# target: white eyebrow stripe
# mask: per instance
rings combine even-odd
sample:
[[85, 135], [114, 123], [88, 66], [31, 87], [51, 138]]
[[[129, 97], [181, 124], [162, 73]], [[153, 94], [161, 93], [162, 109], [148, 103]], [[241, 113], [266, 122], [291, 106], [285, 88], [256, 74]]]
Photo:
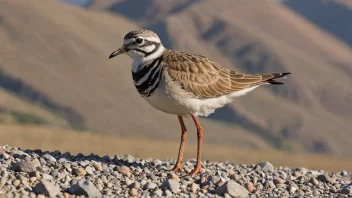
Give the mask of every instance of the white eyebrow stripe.
[[155, 37], [146, 37], [143, 39], [147, 39], [146, 40], [158, 43], [160, 43], [160, 39]]

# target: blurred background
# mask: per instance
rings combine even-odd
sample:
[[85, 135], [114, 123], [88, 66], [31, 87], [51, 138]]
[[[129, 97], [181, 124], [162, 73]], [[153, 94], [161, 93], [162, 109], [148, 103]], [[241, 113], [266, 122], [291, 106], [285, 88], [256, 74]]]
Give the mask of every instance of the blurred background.
[[[269, 161], [276, 165], [332, 170], [352, 169], [352, 0], [259, 0], [255, 1], [243, 0], [78, 0], [0, 0], [0, 143], [23, 148], [66, 151], [88, 154], [93, 152], [101, 155], [130, 154], [137, 157], [176, 158], [181, 131], [176, 116], [165, 114], [154, 109], [140, 97], [134, 87], [131, 76], [131, 60], [125, 55], [109, 61], [108, 56], [121, 45], [124, 35], [131, 30], [142, 28], [151, 29], [159, 35], [165, 47], [204, 55], [224, 66], [240, 72], [255, 73], [292, 72], [283, 86], [264, 86], [237, 100], [201, 121], [205, 129], [203, 160], [226, 160], [238, 163], [256, 163], [260, 161]], [[189, 136], [186, 146], [186, 158], [194, 158], [196, 154], [196, 131], [191, 120], [186, 120]]]

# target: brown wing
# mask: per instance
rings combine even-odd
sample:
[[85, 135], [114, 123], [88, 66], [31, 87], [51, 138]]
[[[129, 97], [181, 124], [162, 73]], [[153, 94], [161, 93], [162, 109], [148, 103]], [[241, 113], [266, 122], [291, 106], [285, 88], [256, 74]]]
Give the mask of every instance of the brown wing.
[[264, 84], [283, 84], [273, 80], [288, 74], [290, 73], [260, 74], [251, 75], [249, 74], [241, 74], [222, 67], [216, 63], [203, 56], [168, 50], [164, 53], [163, 61], [168, 72], [171, 78], [179, 83], [184, 90], [191, 93], [198, 98], [208, 98], [221, 96], [253, 86]]

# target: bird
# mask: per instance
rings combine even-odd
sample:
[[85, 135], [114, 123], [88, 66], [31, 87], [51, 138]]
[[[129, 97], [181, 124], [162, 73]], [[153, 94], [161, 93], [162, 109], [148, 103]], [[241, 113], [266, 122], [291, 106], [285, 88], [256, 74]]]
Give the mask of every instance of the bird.
[[262, 85], [269, 84], [284, 84], [275, 80], [291, 73], [253, 74], [246, 74], [233, 71], [221, 66], [217, 63], [204, 56], [190, 53], [172, 50], [164, 47], [159, 37], [155, 32], [145, 29], [139, 29], [128, 32], [124, 37], [122, 46], [110, 54], [109, 59], [117, 56], [121, 54], [127, 54], [132, 60], [132, 76], [135, 87], [139, 94], [143, 98], [153, 107], [163, 112], [177, 116], [181, 129], [181, 139], [176, 163], [172, 170], [176, 173], [183, 173], [182, 162], [185, 142], [187, 138], [187, 130], [183, 118], [185, 117], [192, 118], [197, 130], [197, 155], [195, 167], [188, 175], [192, 177], [201, 172], [201, 156], [203, 133], [203, 128], [198, 120], [199, 116], [207, 116], [237, 98], [244, 95]]

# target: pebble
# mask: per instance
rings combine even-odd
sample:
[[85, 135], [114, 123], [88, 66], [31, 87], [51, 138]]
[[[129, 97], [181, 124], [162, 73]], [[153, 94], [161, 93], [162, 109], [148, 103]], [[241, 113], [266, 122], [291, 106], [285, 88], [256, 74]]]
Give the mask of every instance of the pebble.
[[22, 160], [24, 161], [19, 162], [14, 169], [16, 170], [14, 171], [29, 173], [33, 172], [37, 169], [36, 168], [31, 161], [26, 160]]
[[55, 185], [49, 181], [43, 180], [36, 184], [34, 188], [34, 192], [37, 194], [42, 194], [49, 197], [54, 197], [60, 193], [60, 188]]
[[332, 181], [332, 180], [329, 176], [325, 174], [322, 174], [316, 177], [318, 178], [315, 178], [319, 181], [327, 183], [331, 183]]
[[219, 195], [223, 195], [226, 193], [230, 195], [230, 196], [237, 197], [247, 197], [249, 193], [249, 191], [245, 188], [239, 184], [232, 180], [226, 181], [223, 185], [216, 189], [216, 193]]
[[150, 183], [149, 183], [146, 185], [146, 189], [155, 189], [157, 186], [158, 185], [152, 182]]
[[74, 175], [79, 176], [85, 176], [87, 174], [86, 170], [80, 167], [81, 168], [77, 168], [73, 169], [73, 171]]
[[260, 166], [262, 170], [274, 170], [274, 166], [269, 162], [262, 162], [257, 165]]
[[101, 164], [96, 162], [94, 163], [93, 164], [93, 165], [96, 171], [102, 171], [103, 169]]
[[190, 188], [192, 193], [194, 193], [200, 188], [198, 184], [194, 183], [191, 184], [191, 188]]
[[88, 180], [86, 180], [82, 179], [75, 184], [71, 186], [68, 190], [71, 194], [78, 195], [82, 195], [92, 197], [96, 197], [100, 196], [100, 193], [93, 183], [92, 183]]
[[49, 154], [45, 154], [41, 157], [44, 159], [48, 162], [53, 163], [57, 162], [56, 161], [56, 159], [52, 156]]
[[128, 177], [132, 174], [131, 173], [130, 168], [129, 168], [125, 166], [122, 166], [118, 168], [117, 171], [118, 171], [122, 174]]
[[131, 188], [129, 191], [129, 195], [132, 196], [137, 196], [138, 194], [138, 190], [135, 188]]
[[174, 180], [178, 182], [180, 181], [180, 179], [173, 171], [171, 172], [170, 173], [170, 179]]
[[162, 183], [163, 189], [167, 190], [165, 189], [172, 191], [170, 192], [176, 193], [180, 191], [180, 184], [176, 181], [172, 179], [169, 179]]
[[21, 183], [21, 181], [19, 180], [15, 180], [11, 183], [16, 187], [18, 187]]
[[249, 182], [245, 184], [244, 187], [251, 193], [255, 191], [255, 188], [253, 183], [251, 182]]
[[153, 195], [158, 196], [156, 197], [161, 197], [163, 192], [161, 191], [163, 190], [158, 189], [154, 191], [153, 190]]
[[86, 173], [90, 174], [91, 175], [95, 174], [93, 172], [93, 171], [92, 167], [88, 166], [85, 168]]

